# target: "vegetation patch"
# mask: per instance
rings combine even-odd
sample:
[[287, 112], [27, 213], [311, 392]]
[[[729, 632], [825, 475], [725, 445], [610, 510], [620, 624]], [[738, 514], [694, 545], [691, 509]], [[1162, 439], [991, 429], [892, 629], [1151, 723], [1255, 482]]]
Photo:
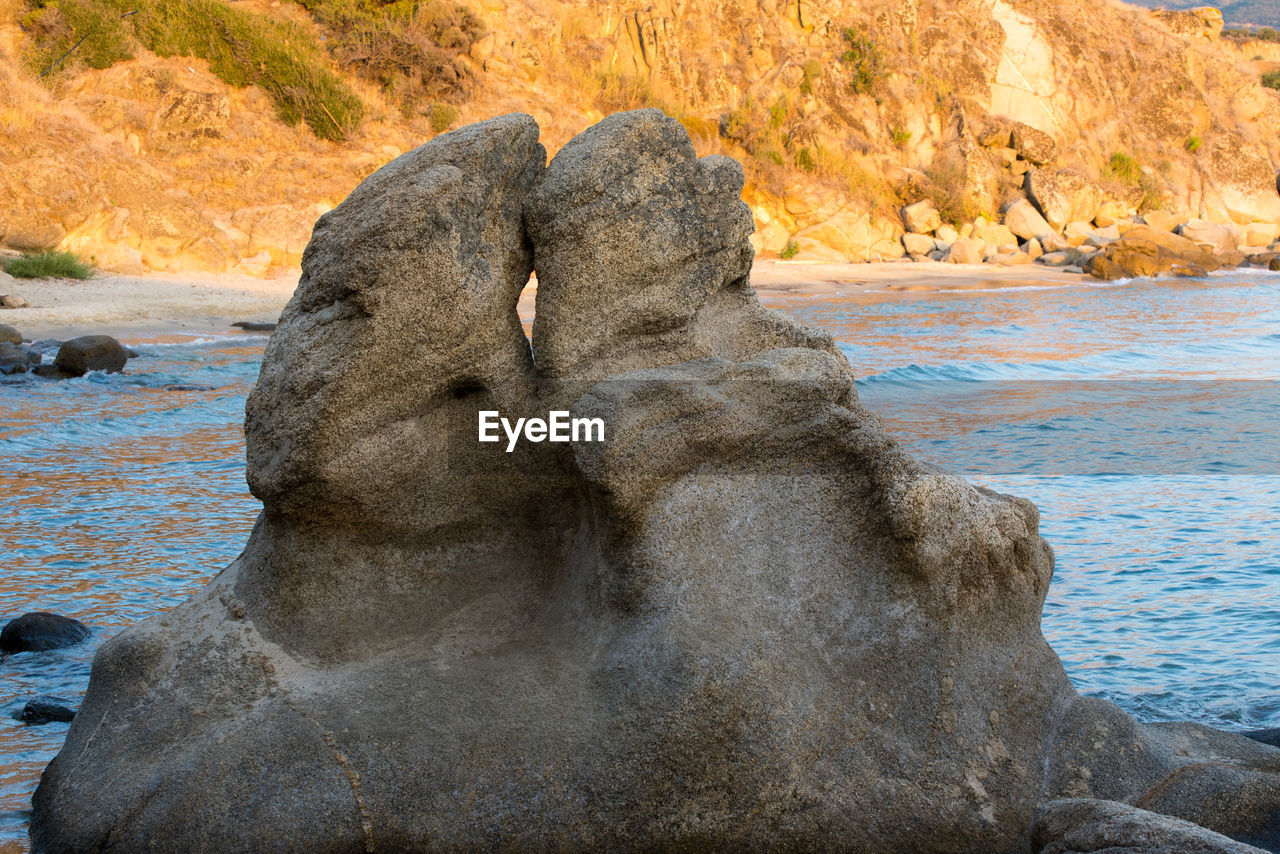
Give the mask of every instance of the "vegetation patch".
[[1103, 178], [1116, 180], [1127, 185], [1138, 186], [1142, 173], [1141, 166], [1136, 157], [1120, 152], [1114, 152], [1103, 172]]
[[1275, 71], [1266, 73], [1261, 76], [1261, 82], [1263, 86], [1273, 89], [1280, 90], [1280, 71]]
[[887, 75], [887, 64], [883, 53], [874, 39], [852, 28], [845, 28], [841, 34], [846, 44], [846, 49], [840, 57], [840, 62], [849, 68], [852, 75], [849, 87], [857, 94], [871, 94], [876, 90], [881, 82]]
[[1202, 138], [1199, 135], [1193, 134], [1188, 136], [1184, 142], [1184, 147], [1187, 152], [1194, 153], [1199, 150], [1203, 142]]
[[386, 96], [398, 101], [407, 112], [416, 104], [464, 96], [472, 81], [465, 67], [459, 60], [485, 32], [479, 18], [464, 4], [435, 0], [298, 0], [315, 18], [326, 34], [326, 45], [340, 66], [380, 86]]
[[794, 239], [790, 239], [779, 254], [780, 259], [785, 260], [789, 260], [799, 253], [799, 245]]
[[55, 278], [88, 279], [93, 275], [93, 268], [79, 260], [74, 254], [64, 251], [44, 251], [4, 260], [0, 265], [8, 275], [18, 278]]
[[139, 45], [161, 56], [192, 56], [207, 60], [213, 73], [231, 86], [258, 85], [273, 99], [279, 119], [292, 126], [304, 120], [320, 138], [342, 139], [357, 126], [364, 112], [360, 100], [328, 66], [325, 55], [309, 34], [299, 26], [243, 11], [218, 0], [31, 0], [21, 25], [33, 36], [27, 55], [28, 65], [41, 74], [81, 67], [104, 68], [133, 57]]

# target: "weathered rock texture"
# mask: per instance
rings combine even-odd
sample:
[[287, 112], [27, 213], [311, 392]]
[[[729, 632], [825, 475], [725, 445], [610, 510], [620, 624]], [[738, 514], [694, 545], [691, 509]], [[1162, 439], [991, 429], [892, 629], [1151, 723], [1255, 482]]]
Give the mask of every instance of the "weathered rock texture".
[[[1280, 807], [1280, 749], [1192, 725], [1141, 727], [1109, 703], [1076, 696], [1038, 625], [1054, 562], [1031, 503], [984, 490], [911, 459], [858, 403], [847, 363], [827, 338], [759, 307], [749, 283], [748, 217], [735, 164], [722, 158], [696, 159], [679, 125], [651, 110], [611, 117], [568, 144], [545, 170], [533, 120], [513, 115], [447, 134], [391, 163], [317, 224], [297, 293], [273, 337], [247, 415], [250, 484], [266, 507], [243, 555], [186, 605], [123, 633], [101, 648], [83, 706], [35, 795], [32, 834], [36, 850], [674, 850], [1027, 851], [1035, 806], [1062, 795], [1130, 801], [1234, 835], [1267, 834]], [[572, 413], [606, 421], [605, 443], [523, 444], [515, 454], [476, 440], [476, 411], [495, 408], [512, 417], [567, 403]], [[514, 312], [517, 295], [535, 264], [540, 277], [532, 358]]]

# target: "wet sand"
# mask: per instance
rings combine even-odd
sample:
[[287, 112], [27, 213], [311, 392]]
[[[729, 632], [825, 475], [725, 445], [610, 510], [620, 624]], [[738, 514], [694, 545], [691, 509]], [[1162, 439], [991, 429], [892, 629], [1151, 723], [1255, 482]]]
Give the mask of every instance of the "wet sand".
[[[130, 337], [169, 332], [210, 333], [235, 331], [230, 324], [237, 321], [275, 321], [297, 285], [299, 272], [292, 269], [264, 279], [232, 274], [170, 273], [130, 276], [102, 273], [86, 281], [13, 279], [0, 272], [0, 294], [15, 294], [28, 300], [29, 308], [0, 310], [0, 322], [17, 328], [29, 338], [63, 338], [94, 333]], [[762, 298], [808, 295], [833, 295], [865, 291], [930, 291], [960, 289], [972, 290], [1090, 283], [1091, 278], [1037, 265], [1009, 267], [931, 263], [811, 264], [767, 260], [756, 263], [751, 280]], [[533, 317], [535, 287], [528, 287], [522, 295], [518, 310], [526, 322]]]

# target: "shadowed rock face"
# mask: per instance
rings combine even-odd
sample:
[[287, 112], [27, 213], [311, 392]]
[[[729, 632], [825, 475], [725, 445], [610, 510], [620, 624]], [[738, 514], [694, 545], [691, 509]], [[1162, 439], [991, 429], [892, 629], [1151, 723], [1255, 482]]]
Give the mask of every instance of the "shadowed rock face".
[[[1053, 565], [1033, 504], [978, 488], [908, 457], [858, 403], [847, 363], [828, 338], [760, 307], [750, 286], [749, 218], [738, 200], [742, 173], [725, 158], [696, 159], [681, 126], [653, 110], [615, 115], [575, 139], [546, 167], [532, 119], [508, 115], [439, 137], [382, 169], [317, 224], [298, 291], [273, 336], [247, 414], [249, 482], [266, 507], [243, 555], [185, 606], [120, 634], [98, 653], [88, 695], [35, 797], [32, 835], [37, 850], [741, 849], [1027, 851], [1034, 808], [1059, 796], [1128, 801], [1234, 835], [1260, 837], [1276, 826], [1280, 749], [1190, 725], [1141, 726], [1109, 704], [1076, 696], [1038, 624]], [[478, 444], [477, 411], [496, 409], [512, 419], [556, 407], [606, 422], [604, 443]], [[535, 264], [539, 284], [532, 359], [515, 314], [515, 299]]]

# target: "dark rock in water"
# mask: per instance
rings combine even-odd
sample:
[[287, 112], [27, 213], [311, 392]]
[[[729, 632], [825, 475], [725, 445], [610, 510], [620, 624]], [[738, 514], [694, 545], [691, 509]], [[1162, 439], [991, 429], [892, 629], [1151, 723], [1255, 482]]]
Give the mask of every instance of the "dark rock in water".
[[1108, 800], [1086, 799], [1063, 799], [1044, 804], [1037, 810], [1032, 827], [1032, 853], [1037, 854], [1083, 854], [1087, 852], [1113, 852], [1117, 854], [1267, 854], [1264, 850], [1242, 843], [1193, 823], [1126, 804]]
[[0, 375], [6, 375], [26, 372], [41, 362], [42, 358], [41, 354], [33, 349], [19, 346], [9, 343], [0, 343]]
[[21, 344], [23, 339], [21, 334], [14, 327], [4, 324], [0, 324], [0, 343], [5, 343], [17, 345]]
[[216, 389], [213, 386], [201, 384], [175, 384], [164, 387], [166, 391], [194, 392], [195, 391], [211, 391]]
[[1280, 747], [1280, 728], [1270, 728], [1241, 733], [1246, 737], [1276, 747]]
[[1268, 263], [1268, 269], [1271, 271], [1280, 271], [1280, 257], [1276, 257], [1271, 259]]
[[35, 725], [53, 722], [65, 722], [73, 720], [77, 710], [70, 707], [71, 701], [59, 697], [44, 695], [40, 695], [28, 701], [17, 717], [25, 723]]
[[125, 366], [129, 357], [129, 351], [114, 338], [104, 335], [90, 335], [73, 339], [63, 343], [59, 349], [54, 363], [60, 372], [73, 376], [81, 376], [90, 371], [120, 372]]
[[88, 627], [80, 621], [60, 615], [47, 612], [30, 612], [12, 620], [0, 632], [0, 653], [9, 654], [27, 651], [44, 651], [76, 645], [88, 639], [91, 633]]
[[[511, 115], [443, 134], [376, 171], [316, 223], [297, 289], [271, 338], [246, 409], [247, 481], [265, 507], [241, 556], [184, 606], [112, 637], [97, 654], [86, 698], [34, 796], [30, 833], [35, 851], [158, 850], [719, 850], [1027, 853], [1034, 807], [1063, 796], [1132, 801], [1225, 834], [1260, 837], [1280, 816], [1280, 750], [1192, 724], [1141, 724], [1107, 701], [1077, 695], [1039, 626], [1054, 564], [1033, 503], [976, 486], [911, 457], [859, 401], [849, 362], [827, 337], [761, 306], [750, 283], [752, 214], [742, 202], [743, 170], [728, 157], [698, 157], [686, 130], [656, 109], [610, 116], [563, 146], [548, 166], [532, 118]], [[477, 414], [492, 409], [511, 419], [561, 410], [605, 424], [605, 441], [478, 443]], [[531, 351], [516, 306], [536, 260], [539, 282]]]
[[42, 364], [31, 368], [31, 373], [42, 378], [53, 379], [68, 379], [72, 378], [76, 375], [66, 373], [59, 370], [55, 365], [49, 364]]
[[279, 324], [272, 322], [262, 322], [242, 321], [231, 324], [232, 326], [240, 328], [246, 331], [261, 331], [265, 332], [275, 330]]

